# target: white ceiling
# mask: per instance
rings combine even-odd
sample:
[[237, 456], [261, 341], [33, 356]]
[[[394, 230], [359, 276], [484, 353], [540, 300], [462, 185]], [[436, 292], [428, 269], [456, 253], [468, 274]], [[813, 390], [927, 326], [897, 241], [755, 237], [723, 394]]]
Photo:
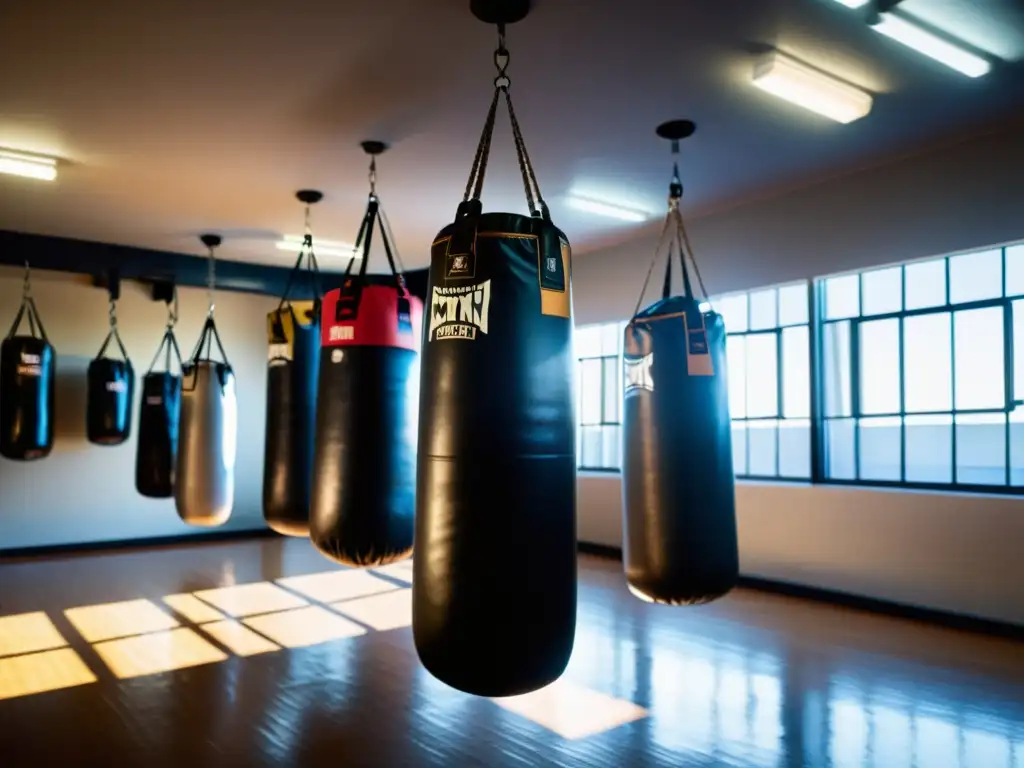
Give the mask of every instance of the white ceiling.
[[[217, 230], [227, 237], [221, 256], [284, 265], [293, 257], [273, 248], [280, 234], [301, 233], [302, 212], [292, 193], [305, 186], [323, 190], [327, 197], [314, 211], [314, 232], [321, 238], [352, 242], [366, 201], [366, 161], [357, 143], [371, 137], [394, 144], [380, 162], [379, 188], [407, 267], [425, 266], [432, 236], [451, 219], [462, 192], [490, 96], [495, 33], [471, 17], [466, 0], [388, 0], [373, 5], [317, 0], [262, 2], [235, 0], [33, 0], [0, 4], [0, 146], [59, 155], [66, 160], [54, 184], [0, 176], [0, 228], [198, 254], [197, 233]], [[900, 8], [998, 58], [991, 75], [971, 81], [871, 31], [856, 12], [832, 0], [590, 0], [546, 0], [508, 34], [514, 103], [554, 218], [580, 253], [632, 237], [642, 227], [569, 210], [563, 198], [573, 188], [662, 214], [670, 164], [667, 147], [652, 131], [663, 120], [685, 116], [698, 122], [698, 133], [685, 143], [682, 161], [687, 211], [698, 213], [840, 173], [974, 130], [1024, 109], [1024, 5], [1014, 0], [906, 0]], [[756, 54], [772, 46], [875, 92], [875, 110], [861, 121], [841, 126], [778, 101], [749, 85]], [[502, 128], [483, 198], [488, 209], [526, 210], [508, 131]]]

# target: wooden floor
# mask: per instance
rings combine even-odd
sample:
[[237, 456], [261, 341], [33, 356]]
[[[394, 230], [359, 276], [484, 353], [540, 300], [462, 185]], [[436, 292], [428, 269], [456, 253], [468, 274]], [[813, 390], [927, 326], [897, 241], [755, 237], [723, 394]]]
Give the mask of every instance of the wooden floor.
[[301, 541], [257, 540], [0, 564], [0, 766], [346, 767], [429, 766], [671, 766], [1024, 768], [1024, 645], [780, 596], [741, 590], [712, 605], [694, 608], [650, 606], [628, 595], [617, 562], [581, 555], [579, 620], [574, 657], [564, 678], [540, 693], [506, 700], [477, 699], [449, 689], [420, 668], [411, 640], [407, 567], [394, 567], [377, 576], [337, 569]]

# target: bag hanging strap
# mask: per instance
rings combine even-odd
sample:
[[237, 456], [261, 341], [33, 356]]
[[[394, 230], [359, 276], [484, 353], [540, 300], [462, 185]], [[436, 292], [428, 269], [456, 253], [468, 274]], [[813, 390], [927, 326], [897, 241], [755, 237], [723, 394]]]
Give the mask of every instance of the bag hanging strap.
[[[323, 290], [322, 279], [314, 249], [311, 222], [311, 206], [321, 200], [323, 196], [318, 190], [300, 190], [295, 196], [305, 204], [305, 222], [304, 237], [295, 263], [289, 275], [284, 292], [281, 297], [277, 311], [279, 315], [287, 307], [292, 316], [293, 322], [298, 322], [290, 300], [291, 290], [301, 275], [305, 274], [308, 280], [310, 292], [314, 299], [313, 317], [319, 319]], [[274, 325], [275, 342], [284, 343], [284, 332], [278, 320]]]
[[116, 342], [117, 346], [124, 361], [130, 365], [130, 360], [120, 336], [117, 325], [116, 306], [116, 302], [112, 293], [109, 304], [109, 323], [110, 329], [96, 356], [97, 359], [103, 358], [112, 340]]
[[170, 373], [172, 364], [172, 352], [177, 361], [179, 370], [183, 369], [184, 365], [174, 331], [178, 316], [178, 305], [176, 286], [173, 290], [173, 298], [167, 301], [168, 313], [168, 320], [164, 335], [153, 359], [147, 371], [147, 375], [153, 371], [162, 353], [165, 357], [165, 370]]
[[550, 221], [550, 212], [542, 196], [533, 165], [527, 150], [521, 129], [515, 113], [510, 93], [511, 82], [507, 72], [510, 61], [510, 54], [505, 45], [505, 24], [498, 24], [498, 47], [494, 53], [494, 63], [498, 73], [494, 80], [494, 93], [474, 159], [462, 202], [459, 206], [456, 218], [479, 215], [482, 210], [481, 197], [494, 130], [499, 99], [503, 96], [508, 110], [516, 152], [523, 180], [528, 207], [532, 216]]
[[25, 266], [22, 301], [13, 323], [5, 338], [10, 339], [16, 335], [23, 319], [27, 317], [30, 333], [33, 338], [38, 338], [47, 343], [48, 338], [31, 293], [31, 277], [29, 264], [26, 260]]
[[208, 273], [207, 277], [208, 297], [208, 313], [198, 340], [185, 366], [186, 369], [193, 368], [201, 361], [217, 362], [213, 357], [215, 343], [224, 367], [220, 381], [222, 388], [226, 382], [226, 375], [231, 372], [232, 368], [223, 347], [214, 319], [215, 305], [214, 297], [215, 289], [215, 248], [221, 244], [221, 238], [216, 235], [202, 235], [201, 240], [208, 249]]

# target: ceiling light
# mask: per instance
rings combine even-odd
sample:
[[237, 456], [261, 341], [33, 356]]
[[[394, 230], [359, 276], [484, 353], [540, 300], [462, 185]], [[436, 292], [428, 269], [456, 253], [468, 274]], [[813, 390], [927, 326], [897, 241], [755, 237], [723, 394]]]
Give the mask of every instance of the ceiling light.
[[[342, 242], [314, 238], [314, 253], [319, 256], [331, 256], [347, 258], [360, 258], [361, 254], [356, 252], [355, 246]], [[302, 246], [304, 240], [302, 236], [286, 235], [275, 244], [279, 250], [297, 253]]]
[[54, 180], [57, 175], [57, 162], [54, 158], [6, 150], [0, 150], [0, 173], [48, 181]]
[[973, 78], [987, 74], [991, 68], [990, 63], [984, 59], [962, 49], [898, 16], [888, 13], [879, 14], [878, 21], [872, 24], [873, 29], [963, 74]]
[[577, 210], [631, 222], [641, 222], [649, 219], [649, 214], [634, 209], [630, 209], [584, 197], [570, 195], [567, 199], [568, 205]]
[[870, 112], [872, 105], [872, 95], [800, 63], [774, 51], [755, 65], [753, 84], [760, 89], [804, 108], [841, 123], [849, 123], [865, 116]]
[[838, 0], [836, 1], [847, 7], [852, 8], [859, 8], [865, 5], [869, 0]]

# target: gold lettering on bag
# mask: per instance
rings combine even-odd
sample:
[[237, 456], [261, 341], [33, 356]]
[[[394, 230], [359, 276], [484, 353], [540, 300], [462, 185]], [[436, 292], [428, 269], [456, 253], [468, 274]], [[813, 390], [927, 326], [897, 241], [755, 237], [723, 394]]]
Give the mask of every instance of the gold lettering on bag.
[[451, 339], [475, 340], [478, 333], [487, 334], [490, 302], [490, 279], [476, 285], [449, 287], [434, 286], [432, 290], [429, 325], [428, 341]]
[[338, 341], [349, 341], [354, 340], [354, 326], [350, 325], [341, 325], [337, 326], [332, 326], [329, 330], [329, 341], [335, 342]]

